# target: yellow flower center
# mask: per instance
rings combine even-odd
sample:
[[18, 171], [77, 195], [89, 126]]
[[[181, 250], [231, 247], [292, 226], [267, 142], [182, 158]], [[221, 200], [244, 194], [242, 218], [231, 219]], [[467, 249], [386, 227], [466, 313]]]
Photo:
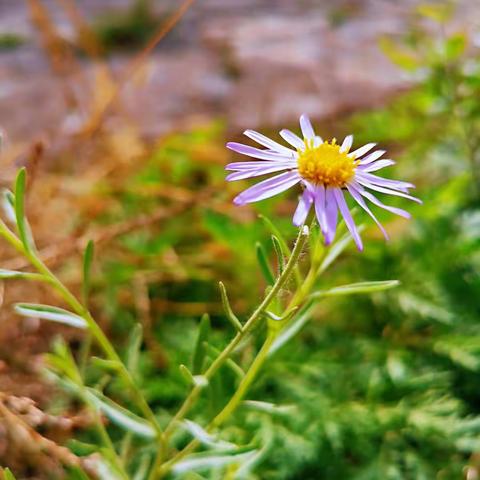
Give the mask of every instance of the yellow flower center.
[[315, 184], [320, 184], [331, 187], [343, 187], [353, 178], [358, 161], [353, 158], [348, 156], [348, 150], [341, 152], [339, 146], [334, 138], [331, 143], [325, 142], [315, 148], [312, 141], [306, 141], [306, 147], [305, 151], [299, 151], [298, 166], [298, 171], [303, 178]]

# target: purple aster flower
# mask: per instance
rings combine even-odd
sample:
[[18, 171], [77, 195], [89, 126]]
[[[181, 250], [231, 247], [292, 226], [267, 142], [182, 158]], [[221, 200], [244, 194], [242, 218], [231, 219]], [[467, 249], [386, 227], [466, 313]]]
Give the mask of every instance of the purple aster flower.
[[382, 159], [385, 150], [372, 150], [376, 144], [372, 142], [350, 152], [354, 136], [348, 135], [340, 146], [335, 139], [329, 142], [316, 135], [310, 121], [306, 115], [299, 117], [303, 139], [292, 132], [285, 129], [280, 132], [281, 137], [291, 146], [287, 147], [255, 131], [246, 130], [244, 134], [266, 148], [262, 149], [230, 141], [226, 147], [236, 152], [259, 160], [229, 163], [225, 169], [232, 172], [226, 177], [228, 181], [238, 180], [271, 174], [275, 175], [258, 183], [239, 194], [234, 200], [235, 204], [242, 205], [272, 197], [298, 184], [302, 186], [303, 191], [293, 218], [293, 223], [298, 226], [304, 223], [311, 208], [314, 207], [316, 216], [327, 245], [331, 243], [335, 236], [339, 211], [359, 250], [363, 250], [363, 244], [346, 202], [345, 193], [349, 194], [373, 219], [388, 240], [388, 234], [367, 205], [366, 200], [381, 208], [406, 218], [410, 218], [409, 213], [404, 210], [386, 205], [367, 189], [377, 192], [402, 197], [420, 203], [420, 200], [408, 194], [410, 188], [415, 187], [411, 183], [383, 178], [371, 173], [396, 163], [389, 159]]

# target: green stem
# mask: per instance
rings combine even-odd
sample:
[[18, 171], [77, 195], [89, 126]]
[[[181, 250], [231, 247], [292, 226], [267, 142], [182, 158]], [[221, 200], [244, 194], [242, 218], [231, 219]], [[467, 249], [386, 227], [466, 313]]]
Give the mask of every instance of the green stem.
[[[278, 331], [270, 330], [265, 341], [234, 394], [224, 407], [210, 423], [206, 428], [207, 433], [208, 432], [222, 425], [235, 411], [242, 401], [251, 385], [257, 377], [258, 373], [268, 357], [269, 350], [277, 335]], [[155, 478], [161, 478], [169, 471], [171, 467], [199, 446], [200, 442], [194, 439], [185, 447], [167, 462], [162, 465]]]
[[235, 410], [243, 399], [249, 388], [255, 379], [259, 371], [266, 359], [269, 350], [276, 337], [277, 333], [270, 330], [266, 339], [261, 348], [241, 382], [236, 391], [225, 407], [222, 410], [212, 421], [207, 429], [212, 429], [219, 426], [227, 420]]
[[[209, 367], [203, 375], [208, 379], [212, 377], [228, 358], [233, 350], [258, 322], [261, 318], [262, 314], [276, 296], [279, 291], [285, 284], [297, 263], [307, 237], [300, 228], [292, 254], [284, 270], [256, 310], [251, 315], [243, 327], [242, 331], [238, 332], [222, 352]], [[183, 419], [194, 403], [203, 388], [200, 386], [195, 386], [185, 400], [184, 403], [165, 429], [165, 436], [167, 440], [179, 421]]]
[[[263, 313], [273, 301], [281, 289], [298, 266], [298, 261], [308, 236], [303, 227], [299, 231], [293, 250], [284, 270], [263, 300], [244, 325], [242, 331], [238, 332], [235, 336], [205, 372], [204, 376], [209, 380], [225, 362], [235, 348], [261, 319]], [[209, 428], [216, 426], [218, 422], [222, 423], [233, 412], [255, 377], [268, 352], [270, 346], [276, 334], [269, 333], [267, 340], [242, 381], [234, 395], [222, 411], [213, 421]], [[176, 427], [196, 402], [202, 390], [202, 386], [195, 386], [191, 391], [180, 408], [165, 429], [164, 436], [166, 443]], [[169, 466], [179, 460], [166, 462], [161, 469], [162, 461], [158, 453], [157, 457], [152, 467], [149, 479], [153, 480], [168, 470]], [[180, 454], [185, 451], [185, 455], [196, 447], [196, 442], [192, 441]]]

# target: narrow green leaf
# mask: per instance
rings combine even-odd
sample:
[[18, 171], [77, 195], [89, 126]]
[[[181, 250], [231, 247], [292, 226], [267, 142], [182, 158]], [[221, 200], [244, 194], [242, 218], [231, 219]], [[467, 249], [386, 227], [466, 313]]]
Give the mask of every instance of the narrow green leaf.
[[109, 372], [117, 372], [121, 369], [121, 365], [119, 361], [105, 359], [98, 357], [95, 356], [90, 358], [93, 365], [98, 367]]
[[46, 280], [43, 275], [29, 272], [17, 271], [2, 269], [0, 269], [0, 280], [17, 279], [44, 281]]
[[225, 286], [224, 286], [223, 282], [219, 282], [219, 286], [221, 295], [222, 302], [226, 317], [238, 332], [242, 332], [242, 325], [240, 321], [236, 316], [233, 311], [230, 305], [228, 297]]
[[190, 386], [197, 386], [202, 388], [208, 385], [209, 383], [208, 379], [203, 375], [193, 375], [189, 369], [185, 365], [181, 364], [179, 367], [181, 373], [184, 378]]
[[13, 474], [9, 468], [5, 468], [3, 471], [4, 480], [16, 480], [16, 478]]
[[248, 400], [243, 401], [243, 405], [252, 409], [255, 410], [271, 414], [287, 414], [292, 412], [296, 407], [293, 405], [277, 405], [273, 403], [260, 401]]
[[[90, 403], [88, 399], [86, 399], [84, 393], [78, 384], [66, 377], [59, 374], [55, 371], [49, 368], [45, 369], [45, 377], [53, 384], [58, 386], [70, 394], [76, 396], [86, 402]], [[52, 363], [50, 359], [48, 359], [48, 363]], [[59, 371], [61, 369], [56, 369]]]
[[134, 474], [132, 478], [132, 480], [145, 480], [147, 477], [148, 471], [151, 461], [150, 456], [148, 455], [143, 455], [139, 461], [139, 465]]
[[92, 454], [98, 451], [98, 445], [82, 442], [75, 439], [69, 439], [68, 442], [68, 448], [76, 455], [80, 456], [84, 456]]
[[66, 310], [56, 307], [39, 304], [19, 303], [14, 306], [15, 312], [23, 316], [37, 318], [51, 321], [82, 329], [84, 329], [88, 326], [85, 320], [81, 317]]
[[85, 472], [83, 472], [81, 468], [77, 466], [70, 466], [66, 468], [68, 475], [69, 480], [91, 480], [87, 475]]
[[27, 251], [31, 251], [33, 247], [33, 241], [29, 226], [25, 217], [25, 199], [26, 177], [26, 170], [23, 166], [18, 172], [15, 185], [15, 214], [17, 227], [20, 239]]
[[230, 450], [238, 448], [236, 445], [216, 438], [212, 435], [208, 433], [205, 429], [198, 424], [192, 421], [188, 420], [184, 420], [181, 425], [196, 439], [203, 445], [210, 448], [217, 449]]
[[256, 242], [256, 250], [257, 260], [261, 271], [268, 285], [274, 285], [275, 279], [273, 272], [271, 270], [268, 260], [267, 255], [263, 246], [260, 242]]
[[93, 456], [93, 460], [89, 464], [90, 468], [94, 471], [98, 478], [102, 479], [115, 480], [125, 480], [125, 476], [119, 470], [117, 466], [114, 458], [112, 458], [112, 454], [109, 450], [105, 449], [100, 449], [100, 455]]
[[184, 364], [180, 364], [179, 368], [180, 372], [189, 385], [194, 385], [195, 383], [193, 374], [190, 371]]
[[126, 357], [126, 364], [129, 371], [133, 374], [137, 374], [139, 356], [143, 337], [143, 332], [142, 325], [137, 323], [133, 328], [128, 340], [127, 346]]
[[62, 337], [58, 337], [53, 344], [52, 353], [46, 355], [47, 365], [54, 368], [57, 372], [62, 374], [74, 382], [77, 383], [81, 381], [76, 362], [69, 346]]
[[83, 259], [83, 274], [82, 295], [83, 301], [86, 306], [87, 303], [90, 289], [91, 279], [91, 271], [92, 263], [94, 255], [94, 244], [91, 239], [87, 244], [84, 252]]
[[279, 239], [274, 235], [272, 235], [272, 241], [277, 258], [278, 270], [280, 276], [281, 274], [285, 268], [287, 260], [282, 250], [282, 248]]
[[114, 423], [125, 430], [137, 435], [148, 438], [155, 438], [156, 434], [155, 430], [149, 422], [126, 409], [94, 389], [88, 388], [87, 391], [89, 400]]
[[210, 330], [210, 319], [208, 314], [204, 314], [201, 319], [199, 329], [199, 331], [193, 355], [192, 364], [192, 374], [195, 375], [201, 374], [202, 372], [205, 355], [204, 341], [208, 341]]
[[390, 280], [388, 281], [381, 281], [361, 282], [339, 286], [328, 290], [320, 291], [313, 293], [309, 298], [316, 299], [324, 297], [357, 294], [363, 294], [377, 292], [387, 290], [396, 287], [401, 283], [397, 280]]
[[234, 480], [245, 480], [251, 478], [252, 473], [256, 466], [260, 463], [262, 459], [270, 449], [272, 442], [273, 444], [272, 436], [273, 435], [269, 435], [270, 438], [265, 442], [262, 448], [258, 450], [249, 458], [242, 462], [240, 466], [236, 471], [234, 475]]
[[184, 460], [177, 463], [173, 466], [172, 471], [175, 474], [181, 474], [189, 472], [192, 470], [217, 468], [233, 464], [238, 464], [240, 465], [251, 458], [255, 454], [256, 450], [252, 450], [236, 454], [227, 454], [223, 455], [202, 453], [198, 454], [193, 454], [185, 458]]
[[[265, 224], [270, 231], [272, 235], [274, 235], [279, 242], [284, 258], [289, 258], [291, 254], [291, 250], [285, 238], [282, 233], [274, 224], [269, 218], [261, 214], [259, 217]], [[302, 281], [302, 277], [298, 265], [294, 266], [294, 278], [297, 285], [301, 285]]]

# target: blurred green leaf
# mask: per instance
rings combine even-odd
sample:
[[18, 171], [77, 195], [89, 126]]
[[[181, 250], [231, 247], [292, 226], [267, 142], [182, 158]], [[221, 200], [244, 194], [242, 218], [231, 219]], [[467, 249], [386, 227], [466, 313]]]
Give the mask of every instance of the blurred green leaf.
[[277, 258], [278, 272], [279, 276], [281, 274], [285, 268], [287, 261], [282, 250], [281, 244], [278, 238], [274, 235], [272, 235], [272, 241]]
[[267, 255], [265, 250], [263, 246], [260, 242], [257, 242], [255, 247], [256, 249], [257, 259], [259, 266], [264, 278], [268, 285], [273, 285], [275, 281], [274, 275], [270, 267]]
[[431, 19], [439, 23], [444, 23], [452, 17], [454, 11], [454, 7], [453, 2], [426, 2], [417, 6], [416, 9], [419, 14], [423, 16]]
[[4, 480], [16, 480], [16, 478], [13, 474], [9, 468], [4, 468], [3, 471]]
[[208, 314], [204, 314], [202, 317], [200, 322], [198, 335], [193, 354], [192, 361], [192, 372], [193, 376], [203, 373], [203, 368], [205, 356], [205, 351], [204, 342], [207, 342], [210, 332], [211, 327], [210, 324], [210, 318]]
[[87, 305], [90, 290], [91, 278], [91, 271], [92, 263], [94, 255], [94, 244], [91, 239], [87, 244], [84, 252], [83, 259], [83, 274], [82, 295], [84, 304]]
[[399, 286], [400, 282], [397, 280], [391, 280], [387, 281], [382, 281], [360, 282], [336, 287], [326, 290], [314, 292], [309, 298], [315, 299], [332, 296], [338, 296], [356, 294], [364, 294], [382, 291], [390, 289]]
[[140, 351], [141, 346], [143, 337], [143, 330], [141, 324], [137, 323], [133, 327], [128, 339], [126, 349], [126, 359], [125, 363], [126, 363], [128, 369], [134, 376], [138, 374], [138, 366]]
[[241, 464], [253, 457], [255, 450], [249, 450], [249, 451], [233, 454], [226, 454], [222, 455], [218, 454], [194, 454], [189, 456], [184, 460], [181, 461], [174, 465], [172, 472], [175, 475], [183, 474], [192, 470], [203, 470], [222, 467], [233, 464]]
[[465, 35], [460, 33], [458, 33], [449, 37], [445, 43], [445, 51], [446, 57], [450, 60], [457, 58], [464, 53], [467, 46], [467, 39]]
[[0, 269], [0, 280], [16, 279], [33, 280], [44, 281], [45, 277], [42, 275], [28, 272], [8, 270], [4, 269]]
[[238, 448], [237, 446], [233, 444], [216, 438], [210, 434], [202, 427], [198, 424], [192, 421], [188, 420], [184, 420], [181, 425], [196, 439], [203, 445], [209, 448], [217, 450], [232, 450]]
[[90, 401], [110, 419], [113, 423], [127, 431], [142, 437], [151, 438], [155, 438], [156, 434], [155, 430], [148, 421], [144, 420], [128, 410], [122, 407], [101, 393], [89, 387], [88, 392]]
[[86, 329], [88, 326], [85, 320], [81, 317], [66, 310], [52, 306], [39, 304], [17, 303], [14, 307], [15, 312], [19, 315], [47, 320], [82, 329]]
[[21, 168], [18, 172], [15, 184], [15, 215], [19, 236], [22, 243], [27, 251], [31, 251], [34, 247], [33, 238], [25, 216], [25, 199], [26, 177], [26, 168]]
[[395, 64], [405, 70], [409, 71], [413, 71], [417, 69], [421, 65], [419, 60], [414, 53], [409, 50], [405, 47], [400, 45], [395, 41], [387, 37], [382, 37], [379, 41], [379, 45], [384, 54]]

